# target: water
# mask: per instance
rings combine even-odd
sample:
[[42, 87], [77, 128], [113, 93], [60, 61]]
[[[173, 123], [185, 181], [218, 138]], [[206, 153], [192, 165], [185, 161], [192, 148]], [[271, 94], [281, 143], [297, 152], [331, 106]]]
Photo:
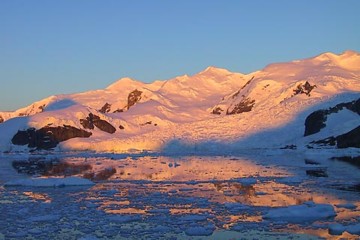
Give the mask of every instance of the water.
[[[102, 156], [98, 155], [66, 156], [32, 156], [30, 160], [28, 156], [2, 156], [0, 167], [0, 213], [0, 238], [13, 239], [255, 239], [316, 239], [336, 237], [329, 234], [329, 225], [336, 223], [344, 225], [360, 224], [360, 196], [356, 187], [360, 182], [360, 176], [358, 167], [340, 161], [325, 159], [307, 159], [286, 154], [271, 156], [260, 155], [246, 156], [220, 156], [214, 157], [198, 156], [176, 157], [154, 156], [139, 156], [135, 157], [115, 155]], [[337, 216], [308, 222], [292, 223], [285, 221], [275, 221], [264, 218], [269, 209], [303, 204], [310, 201], [319, 204], [332, 204]], [[61, 177], [75, 175], [92, 179], [96, 184], [92, 186], [42, 187], [4, 187], [4, 183], [14, 179], [27, 178], [31, 175], [54, 177]], [[341, 237], [357, 238], [358, 236], [344, 232]], [[27, 164], [18, 164], [26, 160]]]

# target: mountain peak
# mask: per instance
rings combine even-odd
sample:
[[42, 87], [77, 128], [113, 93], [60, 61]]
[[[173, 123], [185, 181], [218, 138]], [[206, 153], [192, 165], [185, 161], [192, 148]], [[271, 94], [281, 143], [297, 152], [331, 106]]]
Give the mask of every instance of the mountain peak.
[[314, 59], [323, 60], [343, 59], [345, 58], [352, 57], [360, 57], [360, 54], [358, 52], [351, 50], [347, 50], [339, 54], [337, 54], [330, 52], [325, 52], [314, 57]]
[[315, 60], [322, 62], [330, 62], [333, 64], [345, 69], [359, 71], [360, 69], [360, 55], [358, 52], [351, 50], [347, 50], [342, 53], [338, 55], [330, 52], [327, 52], [319, 55], [313, 58]]
[[213, 66], [210, 66], [208, 67], [202, 71], [197, 74], [198, 75], [228, 75], [233, 73], [231, 72], [226, 69]]
[[127, 77], [125, 77], [118, 80], [107, 87], [106, 90], [109, 90], [114, 91], [123, 89], [125, 87], [127, 88], [131, 86], [138, 87], [143, 85], [145, 84], [141, 82], [134, 79]]

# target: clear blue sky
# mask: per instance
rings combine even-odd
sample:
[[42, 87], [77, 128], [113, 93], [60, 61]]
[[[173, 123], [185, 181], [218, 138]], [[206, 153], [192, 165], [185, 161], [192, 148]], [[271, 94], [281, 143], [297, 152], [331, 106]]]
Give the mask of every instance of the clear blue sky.
[[118, 79], [127, 76], [146, 82], [161, 79], [167, 79], [184, 74], [193, 74], [211, 65], [226, 68], [232, 71], [247, 73], [262, 68], [269, 63], [293, 60], [312, 56], [328, 51], [340, 53], [348, 49], [360, 51], [360, 0], [354, 0], [273, 0], [233, 0], [89, 0], [0, 0], [0, 110], [9, 110], [24, 106], [53, 94], [80, 92], [88, 90], [103, 88]]

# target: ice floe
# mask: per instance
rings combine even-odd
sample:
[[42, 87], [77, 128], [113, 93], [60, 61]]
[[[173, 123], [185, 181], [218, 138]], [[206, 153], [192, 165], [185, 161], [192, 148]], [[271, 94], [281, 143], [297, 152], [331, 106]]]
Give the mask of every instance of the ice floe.
[[285, 207], [270, 209], [267, 214], [265, 214], [262, 218], [274, 221], [284, 221], [290, 223], [304, 223], [313, 222], [319, 220], [327, 219], [335, 217], [336, 213], [333, 206], [329, 204], [316, 204], [313, 202], [307, 202], [301, 205], [296, 205]]
[[91, 181], [87, 179], [76, 177], [72, 177], [58, 178], [53, 177], [49, 178], [39, 178], [19, 179], [10, 181], [5, 183], [4, 185], [9, 187], [10, 186], [20, 186], [39, 187], [54, 187], [75, 186], [82, 186], [91, 185], [95, 184]]

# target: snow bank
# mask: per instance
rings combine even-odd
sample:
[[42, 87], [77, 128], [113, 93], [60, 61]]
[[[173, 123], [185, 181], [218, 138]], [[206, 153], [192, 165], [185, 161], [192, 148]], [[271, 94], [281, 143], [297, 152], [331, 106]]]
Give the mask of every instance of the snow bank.
[[77, 177], [69, 177], [65, 178], [39, 178], [21, 179], [10, 181], [5, 183], [4, 185], [7, 186], [22, 186], [41, 187], [53, 187], [74, 186], [80, 186], [93, 185], [94, 183], [90, 180]]
[[331, 218], [336, 216], [336, 214], [333, 206], [328, 204], [316, 204], [313, 202], [307, 202], [301, 205], [295, 205], [282, 208], [277, 208], [269, 210], [268, 213], [263, 216], [263, 218], [273, 221], [285, 221], [289, 223], [298, 223], [313, 222], [319, 220]]

